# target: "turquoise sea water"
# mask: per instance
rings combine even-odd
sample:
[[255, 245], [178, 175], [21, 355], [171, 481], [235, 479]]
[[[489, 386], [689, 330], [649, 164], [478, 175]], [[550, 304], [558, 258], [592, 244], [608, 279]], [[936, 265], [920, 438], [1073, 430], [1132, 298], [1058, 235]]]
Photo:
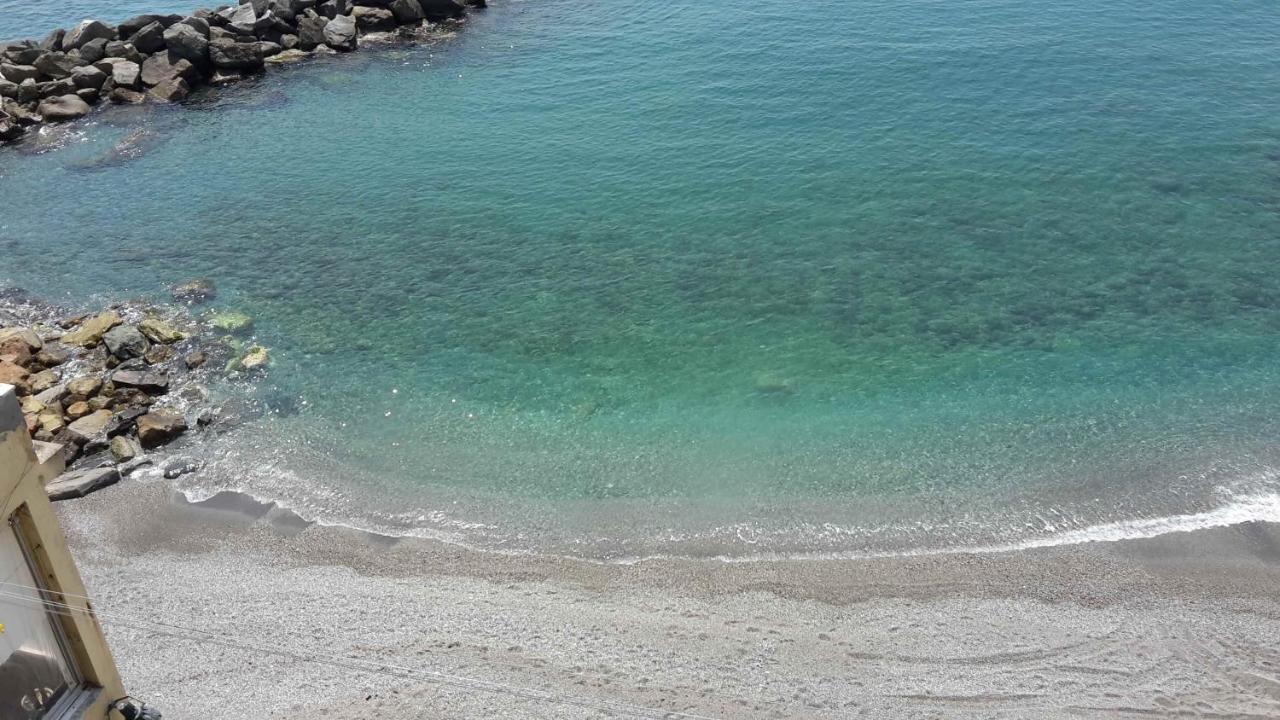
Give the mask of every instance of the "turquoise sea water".
[[[310, 516], [393, 532], [435, 534], [488, 546], [622, 556], [658, 553], [877, 552], [1043, 542], [1094, 527], [1161, 528], [1162, 518], [1244, 511], [1279, 519], [1280, 341], [1280, 14], [1271, 3], [934, 1], [749, 4], [720, 0], [670, 5], [531, 0], [498, 3], [437, 42], [317, 61], [195, 98], [187, 107], [110, 110], [64, 134], [0, 152], [0, 281], [75, 301], [158, 291], [193, 275], [216, 279], [223, 305], [251, 313], [278, 362], [263, 393], [280, 413], [206, 444], [211, 470], [191, 481], [193, 493], [231, 486], [282, 500]], [[70, 8], [26, 16], [0, 12], [0, 35], [33, 34], [84, 12]], [[111, 145], [139, 125], [150, 131], [139, 158], [96, 163]]]

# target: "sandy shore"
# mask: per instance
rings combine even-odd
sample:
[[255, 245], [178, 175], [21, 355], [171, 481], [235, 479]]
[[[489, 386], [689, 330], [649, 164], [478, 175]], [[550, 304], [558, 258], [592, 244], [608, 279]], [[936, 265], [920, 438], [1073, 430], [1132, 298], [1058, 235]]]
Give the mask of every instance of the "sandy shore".
[[[58, 508], [131, 692], [162, 709], [167, 720], [237, 717], [310, 718], [626, 718], [618, 702], [715, 718], [1151, 717], [1184, 713], [1198, 717], [1280, 718], [1280, 527], [1255, 524], [1155, 538], [1007, 553], [870, 560], [735, 563], [668, 561], [613, 567], [558, 559], [496, 556], [420, 541], [393, 542], [348, 531], [304, 525], [245, 507], [217, 510], [183, 507], [160, 481], [130, 481]], [[413, 669], [419, 679], [374, 674], [249, 651], [198, 635], [163, 637], [135, 627], [138, 618], [214, 633], [221, 641], [366, 659]], [[424, 672], [483, 679], [589, 704], [563, 704], [427, 681]]]

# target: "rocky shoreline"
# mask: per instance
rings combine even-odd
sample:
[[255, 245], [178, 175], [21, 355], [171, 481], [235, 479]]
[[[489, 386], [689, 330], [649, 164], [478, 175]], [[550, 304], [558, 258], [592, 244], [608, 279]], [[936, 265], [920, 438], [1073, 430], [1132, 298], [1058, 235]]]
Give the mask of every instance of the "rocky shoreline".
[[202, 85], [226, 85], [263, 71], [267, 65], [294, 62], [314, 55], [355, 51], [363, 38], [390, 33], [410, 40], [433, 24], [461, 19], [468, 8], [485, 8], [486, 0], [241, 0], [239, 5], [197, 10], [188, 16], [144, 14], [115, 25], [87, 18], [70, 29], [54, 29], [42, 41], [26, 40], [0, 43], [0, 145], [17, 140], [42, 124], [69, 121], [88, 115], [98, 103], [127, 104], [180, 101]]
[[[196, 309], [217, 295], [212, 282], [196, 280], [170, 288], [174, 303], [157, 304], [139, 300], [117, 303], [89, 312], [72, 312], [17, 290], [0, 291], [0, 382], [16, 387], [28, 430], [37, 444], [37, 454], [62, 453], [70, 472], [49, 486], [53, 499], [76, 497], [113, 483], [139, 467], [153, 463], [149, 454], [191, 432], [216, 429], [235, 422], [245, 409], [242, 403], [214, 401], [208, 384], [225, 378], [254, 382], [266, 372], [271, 361], [268, 349], [252, 343], [252, 320], [241, 312]], [[163, 471], [171, 477], [194, 469], [192, 461], [179, 458]]]

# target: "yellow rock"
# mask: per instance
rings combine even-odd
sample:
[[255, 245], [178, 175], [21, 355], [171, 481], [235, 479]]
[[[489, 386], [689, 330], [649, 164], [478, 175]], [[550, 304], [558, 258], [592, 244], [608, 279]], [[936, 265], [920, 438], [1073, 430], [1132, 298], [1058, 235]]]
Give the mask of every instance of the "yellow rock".
[[121, 318], [116, 312], [108, 310], [86, 319], [80, 323], [79, 327], [63, 335], [60, 342], [85, 347], [92, 347], [98, 344], [102, 339], [103, 333], [122, 322]]

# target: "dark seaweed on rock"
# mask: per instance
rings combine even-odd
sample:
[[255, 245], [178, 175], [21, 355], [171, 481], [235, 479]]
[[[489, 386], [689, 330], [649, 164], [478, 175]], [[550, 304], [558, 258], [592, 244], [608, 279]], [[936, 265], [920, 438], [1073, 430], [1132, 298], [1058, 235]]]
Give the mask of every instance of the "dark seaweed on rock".
[[263, 71], [268, 65], [293, 63], [310, 57], [357, 50], [362, 36], [376, 33], [410, 41], [420, 36], [429, 25], [461, 19], [467, 7], [484, 8], [484, 0], [308, 0], [241, 0], [239, 5], [197, 10], [188, 16], [144, 14], [113, 26], [97, 20], [85, 20], [68, 30], [54, 29], [41, 41], [23, 40], [0, 43], [0, 145], [18, 140], [42, 124], [70, 121], [89, 115], [93, 106], [105, 102], [116, 104], [165, 103], [185, 100], [197, 87], [239, 82]]

